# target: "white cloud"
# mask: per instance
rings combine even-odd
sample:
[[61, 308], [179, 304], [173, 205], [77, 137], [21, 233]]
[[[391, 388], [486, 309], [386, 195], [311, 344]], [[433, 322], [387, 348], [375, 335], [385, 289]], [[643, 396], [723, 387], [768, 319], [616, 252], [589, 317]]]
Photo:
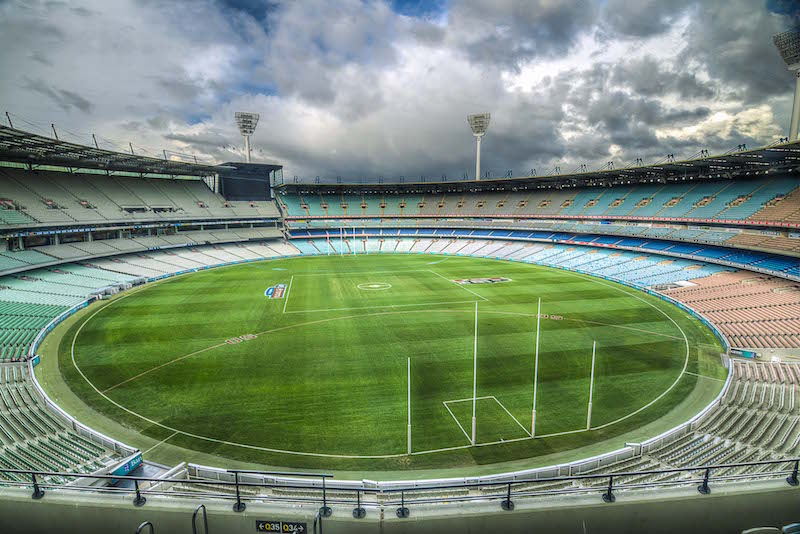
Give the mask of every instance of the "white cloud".
[[[781, 135], [788, 123], [790, 75], [769, 56], [749, 79], [730, 67], [789, 21], [748, 0], [688, 2], [684, 0], [652, 4], [653, 20], [637, 20], [637, 10], [608, 12], [603, 1], [454, 0], [429, 19], [396, 14], [386, 2], [363, 0], [286, 2], [271, 10], [267, 2], [252, 12], [269, 13], [264, 17], [226, 6], [218, 0], [160, 2], [149, 0], [86, 0], [60, 4], [35, 0], [0, 0], [0, 106], [45, 128], [52, 122], [89, 144], [91, 131], [124, 144], [196, 153], [222, 161], [241, 157], [241, 139], [232, 120], [234, 110], [261, 112], [263, 118], [253, 139], [257, 158], [284, 162], [287, 176], [324, 174], [375, 175], [459, 174], [472, 168], [473, 140], [464, 120], [467, 113], [486, 110], [494, 115], [484, 146], [484, 168], [499, 172], [606, 162], [610, 157], [620, 162], [666, 153], [725, 147], [739, 142], [766, 143]], [[729, 19], [749, 15], [755, 23], [731, 36]], [[706, 53], [722, 42], [725, 53]]]

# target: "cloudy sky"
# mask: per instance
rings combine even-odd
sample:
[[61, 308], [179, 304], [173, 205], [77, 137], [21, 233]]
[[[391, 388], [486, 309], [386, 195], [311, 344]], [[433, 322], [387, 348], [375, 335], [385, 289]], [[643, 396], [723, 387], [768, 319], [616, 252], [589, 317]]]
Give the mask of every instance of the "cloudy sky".
[[165, 149], [219, 162], [242, 159], [244, 145], [233, 120], [234, 111], [258, 111], [262, 117], [253, 140], [255, 160], [282, 162], [287, 176], [397, 177], [474, 174], [474, 143], [464, 116], [473, 112], [491, 111], [493, 119], [483, 145], [483, 168], [494, 174], [547, 174], [557, 165], [566, 173], [585, 163], [592, 170], [612, 160], [618, 168], [641, 158], [650, 163], [670, 153], [687, 157], [704, 148], [717, 153], [744, 143], [750, 148], [772, 142], [787, 134], [794, 81], [771, 43], [771, 35], [800, 23], [800, 8], [794, 0], [390, 0], [72, 0], [68, 1], [0, 0], [0, 111], [9, 110], [16, 127], [41, 133], [54, 122], [62, 138], [88, 144], [94, 131], [102, 147], [119, 149], [131, 142], [137, 152], [159, 154]]

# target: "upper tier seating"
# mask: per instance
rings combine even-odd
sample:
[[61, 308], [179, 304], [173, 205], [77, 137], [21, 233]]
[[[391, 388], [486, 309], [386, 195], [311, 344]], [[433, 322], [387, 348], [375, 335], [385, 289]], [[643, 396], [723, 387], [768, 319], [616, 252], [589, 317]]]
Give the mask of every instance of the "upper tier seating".
[[72, 174], [48, 171], [27, 171], [9, 168], [0, 168], [0, 226], [71, 225], [80, 223], [127, 222], [150, 220], [174, 220], [264, 217], [276, 218], [280, 215], [273, 201], [229, 202], [209, 189], [202, 180], [183, 180], [153, 179], [124, 176], [108, 176], [100, 174]]
[[762, 209], [748, 217], [748, 219], [758, 221], [788, 222], [793, 223], [800, 223], [800, 187], [781, 197], [768, 200]]
[[154, 248], [167, 248], [179, 246], [274, 238], [282, 236], [281, 232], [276, 228], [262, 227], [202, 231], [196, 230], [183, 231], [173, 234], [93, 241], [81, 241], [36, 247], [28, 250], [0, 252], [0, 272], [15, 272], [30, 269], [39, 264], [55, 263], [65, 260], [87, 259], [93, 257], [115, 255], [125, 252], [144, 251]]
[[[299, 217], [381, 216], [389, 217], [398, 215], [428, 217], [443, 216], [504, 216], [535, 217], [556, 216], [686, 218], [712, 220], [754, 220], [779, 221], [789, 217], [797, 217], [800, 222], [800, 193], [789, 194], [800, 186], [797, 177], [777, 176], [751, 180], [719, 181], [657, 185], [653, 184], [575, 189], [546, 189], [530, 191], [503, 192], [400, 194], [367, 193], [361, 194], [318, 193], [296, 194], [281, 191], [278, 195], [282, 208], [288, 216]], [[764, 207], [777, 202], [775, 208]], [[766, 218], [758, 218], [763, 213]]]

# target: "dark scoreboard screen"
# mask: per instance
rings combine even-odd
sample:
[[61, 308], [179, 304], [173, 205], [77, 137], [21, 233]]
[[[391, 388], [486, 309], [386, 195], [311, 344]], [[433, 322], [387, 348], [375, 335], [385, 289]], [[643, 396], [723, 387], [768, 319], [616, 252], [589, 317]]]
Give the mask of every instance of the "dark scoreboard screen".
[[227, 200], [240, 201], [261, 201], [271, 199], [271, 185], [273, 174], [282, 170], [282, 166], [278, 165], [237, 163], [224, 163], [219, 170], [220, 192]]

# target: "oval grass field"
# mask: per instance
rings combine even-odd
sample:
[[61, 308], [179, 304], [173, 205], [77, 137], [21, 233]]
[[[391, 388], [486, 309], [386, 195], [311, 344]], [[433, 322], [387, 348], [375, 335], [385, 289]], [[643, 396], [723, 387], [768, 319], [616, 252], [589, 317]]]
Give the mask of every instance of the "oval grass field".
[[[352, 257], [310, 257], [258, 262], [203, 271], [160, 282], [93, 306], [68, 330], [59, 347], [59, 368], [66, 383], [92, 409], [141, 433], [187, 450], [213, 454], [221, 458], [274, 466], [370, 471], [459, 468], [516, 461], [578, 448], [638, 429], [669, 413], [699, 386], [697, 373], [724, 379], [717, 340], [701, 323], [666, 302], [624, 286], [574, 273], [532, 265], [475, 258], [417, 255], [377, 255]], [[537, 303], [542, 298], [535, 439], [531, 439]], [[597, 343], [591, 429], [586, 431], [593, 342]], [[477, 338], [476, 447], [471, 447], [474, 363]], [[409, 374], [410, 362], [411, 455], [407, 455]]]

